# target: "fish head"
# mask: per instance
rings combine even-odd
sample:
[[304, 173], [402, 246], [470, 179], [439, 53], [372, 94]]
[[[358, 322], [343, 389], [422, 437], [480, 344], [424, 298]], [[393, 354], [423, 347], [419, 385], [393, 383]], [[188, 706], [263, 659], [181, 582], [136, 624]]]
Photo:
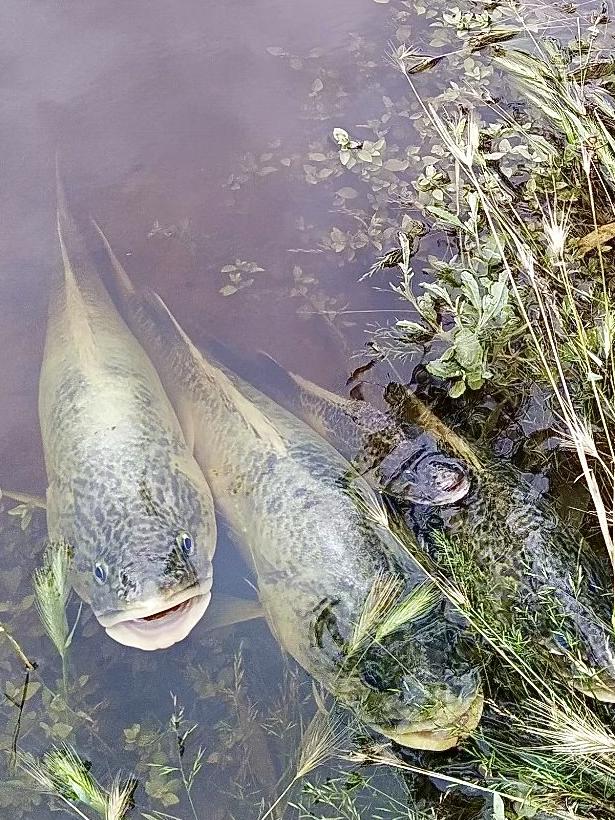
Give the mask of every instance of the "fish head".
[[210, 601], [212, 582], [212, 558], [216, 536], [212, 501], [208, 489], [204, 492], [199, 481], [188, 474], [177, 471], [167, 475], [167, 486], [158, 480], [143, 487], [131, 505], [110, 504], [89, 517], [84, 514], [76, 516], [83, 525], [76, 535], [73, 566], [73, 586], [80, 597], [90, 604], [96, 617], [111, 638], [125, 645], [145, 650], [166, 648], [186, 637], [205, 612]]
[[481, 718], [484, 702], [479, 670], [469, 662], [462, 644], [459, 624], [443, 615], [447, 605], [443, 603], [434, 611], [402, 628], [383, 642], [374, 643], [365, 650], [355, 665], [353, 676], [339, 675], [340, 692], [334, 691], [367, 725], [403, 746], [419, 749], [443, 750], [455, 747], [476, 728]]
[[402, 500], [412, 504], [441, 506], [454, 504], [466, 496], [470, 487], [470, 475], [467, 467], [461, 460], [449, 456], [440, 449], [437, 444], [430, 436], [421, 435], [413, 440], [407, 439], [395, 446], [379, 464], [378, 469], [386, 492]]
[[545, 642], [549, 652], [562, 677], [584, 694], [604, 702], [615, 703], [615, 635], [609, 622], [607, 607], [597, 607], [603, 597], [595, 589], [590, 606], [588, 600], [581, 600], [577, 590], [567, 588], [556, 590], [557, 605], [543, 606], [542, 611], [547, 613], [548, 630]]

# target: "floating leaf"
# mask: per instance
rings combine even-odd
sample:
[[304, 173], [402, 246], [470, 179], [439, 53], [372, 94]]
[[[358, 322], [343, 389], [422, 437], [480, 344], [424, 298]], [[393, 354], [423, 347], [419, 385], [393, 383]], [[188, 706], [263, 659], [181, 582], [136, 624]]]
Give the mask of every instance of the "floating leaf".
[[393, 159], [387, 160], [384, 164], [384, 169], [394, 172], [398, 172], [406, 170], [409, 166], [409, 162], [406, 160]]
[[349, 187], [345, 187], [340, 189], [336, 192], [338, 196], [342, 197], [344, 199], [355, 199], [358, 195], [357, 191], [353, 188]]

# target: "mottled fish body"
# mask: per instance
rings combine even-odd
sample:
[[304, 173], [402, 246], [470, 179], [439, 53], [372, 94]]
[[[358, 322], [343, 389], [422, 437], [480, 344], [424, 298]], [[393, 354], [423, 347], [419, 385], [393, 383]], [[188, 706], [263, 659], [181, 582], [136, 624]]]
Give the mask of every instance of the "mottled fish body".
[[268, 361], [273, 368], [273, 377], [267, 380], [267, 393], [281, 404], [304, 420], [334, 446], [373, 487], [404, 502], [430, 506], [451, 504], [464, 497], [469, 488], [468, 472], [465, 463], [451, 456], [429, 432], [417, 425], [401, 425], [393, 412], [380, 409], [365, 401], [337, 395], [296, 374], [287, 372], [267, 355], [260, 361]]
[[279, 643], [317, 680], [368, 724], [404, 745], [438, 749], [451, 747], [477, 725], [482, 707], [479, 677], [460, 652], [464, 627], [437, 595], [415, 616], [376, 641], [369, 628], [361, 638], [361, 616], [369, 612], [370, 595], [388, 585], [394, 602], [425, 591], [425, 576], [407, 554], [379, 530], [367, 509], [379, 510], [376, 494], [337, 451], [295, 417], [198, 351], [155, 293], [135, 291], [115, 258], [123, 311], [154, 362], [174, 400], [184, 427], [194, 431], [196, 457], [203, 467], [217, 503], [247, 553], [255, 573], [259, 596], [268, 622]]
[[[615, 701], [615, 642], [611, 625], [612, 590], [607, 561], [602, 567], [583, 538], [569, 529], [549, 501], [533, 490], [521, 474], [509, 465], [499, 464], [485, 456], [481, 470], [459, 458], [444, 441], [436, 443], [437, 436], [426, 432], [427, 442], [423, 447], [428, 454], [436, 449], [462, 464], [467, 480], [466, 492], [457, 498], [440, 497], [438, 504], [429, 504], [429, 492], [425, 490], [423, 503], [417, 505], [405, 490], [408, 484], [425, 486], [407, 462], [405, 470], [410, 482], [404, 480], [403, 471], [393, 478], [388, 472], [392, 494], [404, 504], [405, 518], [419, 541], [445, 572], [458, 579], [461, 566], [473, 579], [477, 606], [484, 608], [487, 599], [493, 602], [493, 612], [506, 632], [512, 626], [549, 652], [553, 660], [579, 689], [603, 701]], [[367, 402], [338, 397], [300, 377], [288, 373], [296, 389], [287, 393], [300, 416], [358, 464], [373, 463], [375, 449], [389, 454], [375, 464], [382, 471], [390, 454], [416, 448], [421, 443], [416, 424], [402, 424], [393, 412], [384, 412]], [[437, 422], [440, 433], [445, 426]]]
[[72, 582], [81, 599], [89, 603], [108, 634], [119, 642], [145, 649], [163, 648], [185, 637], [204, 612], [209, 601], [212, 578], [211, 561], [215, 546], [216, 532], [212, 495], [187, 443], [169, 399], [148, 356], [122, 320], [95, 271], [84, 242], [69, 215], [59, 187], [57, 222], [63, 271], [53, 287], [39, 388], [39, 414], [48, 481], [47, 518], [50, 539], [66, 541], [73, 549]]

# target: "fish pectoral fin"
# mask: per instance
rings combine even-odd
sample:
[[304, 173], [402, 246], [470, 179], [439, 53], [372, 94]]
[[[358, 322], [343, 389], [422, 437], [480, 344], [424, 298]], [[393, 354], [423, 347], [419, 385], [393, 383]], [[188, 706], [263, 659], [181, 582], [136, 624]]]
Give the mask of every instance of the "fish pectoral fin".
[[47, 503], [45, 497], [38, 496], [33, 494], [19, 492], [17, 491], [12, 491], [0, 488], [0, 500], [4, 497], [21, 503], [29, 506], [43, 509], [47, 509]]
[[242, 623], [264, 617], [264, 611], [259, 601], [244, 599], [220, 594], [213, 596], [203, 621], [205, 629], [209, 631]]

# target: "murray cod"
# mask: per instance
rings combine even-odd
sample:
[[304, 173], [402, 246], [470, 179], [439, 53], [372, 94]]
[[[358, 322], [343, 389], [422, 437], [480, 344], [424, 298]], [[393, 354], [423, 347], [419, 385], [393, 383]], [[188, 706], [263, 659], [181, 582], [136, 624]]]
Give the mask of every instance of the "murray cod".
[[[294, 384], [286, 392], [288, 405], [354, 462], [372, 464], [385, 491], [404, 503], [404, 517], [419, 541], [448, 576], [462, 581], [469, 596], [483, 610], [487, 609], [503, 631], [516, 630], [545, 655], [576, 688], [602, 701], [615, 702], [615, 641], [611, 624], [612, 589], [608, 558], [599, 562], [584, 539], [566, 526], [550, 503], [534, 491], [521, 474], [510, 465], [499, 464], [475, 452], [404, 389], [390, 385], [390, 411], [381, 411], [368, 402], [342, 398], [294, 374], [285, 374]], [[434, 483], [421, 477], [412, 459], [387, 461], [391, 454], [420, 453], [418, 427], [425, 431], [423, 449], [436, 469], [427, 471], [441, 488], [437, 467], [440, 458], [445, 458], [442, 475], [449, 475], [459, 463], [458, 476], [465, 475], [465, 493], [440, 496], [429, 504], [429, 489]], [[407, 487], [427, 487], [419, 504]], [[383, 460], [374, 459], [374, 440]], [[412, 424], [405, 421], [410, 414], [416, 419]], [[267, 391], [277, 395], [277, 387]]]
[[216, 531], [212, 496], [153, 365], [116, 310], [95, 271], [84, 242], [68, 212], [62, 186], [58, 183], [57, 225], [63, 270], [52, 290], [39, 390], [39, 413], [48, 483], [46, 501], [49, 538], [67, 543], [72, 550], [71, 579], [74, 589], [91, 608], [108, 635], [120, 643], [146, 650], [165, 648], [184, 638], [204, 614], [210, 600]]
[[195, 453], [206, 474], [218, 506], [235, 533], [253, 570], [264, 615], [277, 641], [301, 666], [369, 726], [408, 747], [448, 749], [474, 729], [479, 721], [483, 702], [479, 675], [463, 656], [465, 625], [429, 585], [418, 567], [402, 549], [386, 541], [375, 520], [382, 511], [371, 488], [329, 444], [277, 404], [217, 365], [196, 349], [157, 295], [150, 291], [134, 291], [128, 278], [108, 246], [116, 270], [122, 310], [157, 367], [185, 426], [195, 437]]

